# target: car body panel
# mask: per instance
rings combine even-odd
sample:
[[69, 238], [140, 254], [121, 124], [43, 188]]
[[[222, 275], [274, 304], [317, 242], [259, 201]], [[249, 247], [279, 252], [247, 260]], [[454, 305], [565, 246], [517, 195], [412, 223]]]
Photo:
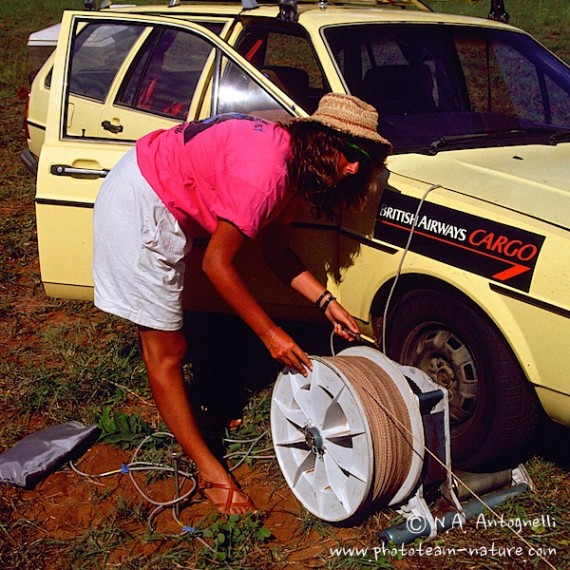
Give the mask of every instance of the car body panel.
[[[548, 390], [555, 390], [557, 397], [548, 394], [542, 404], [549, 415], [564, 423], [568, 422], [570, 398], [566, 371], [560, 357], [558, 343], [551, 340], [566, 338], [570, 315], [570, 253], [564, 245], [568, 239], [568, 230], [552, 227], [534, 218], [513, 212], [506, 207], [499, 211], [493, 203], [466, 196], [437, 185], [437, 177], [431, 185], [424, 180], [418, 181], [390, 172], [388, 188], [376, 211], [399, 204], [398, 197], [414, 197], [413, 207], [408, 208], [407, 214], [415, 214], [417, 204], [431, 187], [424, 206], [436, 206], [430, 211], [440, 213], [438, 229], [425, 231], [422, 226], [417, 230], [423, 239], [434, 243], [435, 247], [415, 246], [413, 237], [399, 278], [405, 283], [408, 279], [415, 283], [430, 280], [461, 293], [475, 305], [485, 308], [486, 315], [509, 341], [528, 378], [536, 385], [544, 388], [539, 397]], [[339, 265], [346, 268], [340, 274], [338, 295], [347, 310], [368, 324], [367, 331], [374, 335], [370, 314], [376, 294], [394, 280], [400, 269], [405, 242], [409, 235], [409, 224], [402, 223], [403, 214], [398, 217], [402, 238], [386, 241], [374, 236], [375, 227], [383, 217], [357, 217], [344, 213]], [[479, 231], [488, 235], [498, 227], [504, 228], [501, 235], [514, 231], [517, 241], [522, 232], [539, 238], [540, 248], [535, 260], [529, 292], [520, 287], [521, 274], [512, 270], [520, 266], [526, 268], [529, 261], [515, 260], [487, 250], [488, 241], [480, 249], [468, 244], [469, 235]], [[457, 241], [448, 248], [456, 251], [455, 257], [440, 259], [442, 241], [454, 241], [437, 233], [449, 225], [442, 214], [446, 212], [456, 212], [451, 218], [456, 225], [461, 218], [457, 213], [466, 211], [481, 224], [459, 229], [465, 230], [466, 245]], [[390, 170], [405, 170], [397, 163], [409, 157], [400, 156], [389, 159]], [[546, 278], [542, 267], [556, 267], [558, 274], [556, 281]], [[482, 259], [480, 264], [466, 265], [465, 258], [466, 252]], [[424, 207], [420, 212], [420, 220], [430, 210]], [[488, 259], [491, 263], [489, 272], [482, 267]], [[468, 151], [453, 151], [460, 155]]]
[[[570, 208], [570, 161], [565, 160], [570, 151], [570, 144], [559, 144], [555, 146], [539, 145], [511, 146], [500, 148], [464, 150], [456, 153], [443, 153], [434, 160], [429, 155], [409, 154], [392, 164], [391, 170], [431, 184], [436, 183], [463, 193], [559, 226], [570, 230], [570, 221], [566, 215]], [[545, 197], [540, 200], [536, 199], [536, 195]]]

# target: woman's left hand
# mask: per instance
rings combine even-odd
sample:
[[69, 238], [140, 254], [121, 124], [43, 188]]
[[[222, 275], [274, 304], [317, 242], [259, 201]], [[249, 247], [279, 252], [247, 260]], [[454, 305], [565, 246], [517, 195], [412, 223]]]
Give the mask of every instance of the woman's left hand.
[[334, 327], [334, 333], [338, 336], [349, 341], [354, 341], [360, 333], [360, 330], [354, 318], [335, 300], [330, 302], [326, 309], [325, 314]]

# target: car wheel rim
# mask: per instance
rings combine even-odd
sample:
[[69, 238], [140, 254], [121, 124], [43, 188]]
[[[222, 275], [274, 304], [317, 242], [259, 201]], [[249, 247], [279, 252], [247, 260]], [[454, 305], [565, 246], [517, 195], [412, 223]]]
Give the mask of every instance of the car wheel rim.
[[467, 344], [451, 331], [440, 325], [435, 324], [415, 329], [407, 338], [402, 349], [402, 362], [421, 369], [437, 383], [448, 390], [450, 409], [450, 418], [453, 426], [465, 424], [474, 416], [476, 410], [480, 388], [475, 360]]

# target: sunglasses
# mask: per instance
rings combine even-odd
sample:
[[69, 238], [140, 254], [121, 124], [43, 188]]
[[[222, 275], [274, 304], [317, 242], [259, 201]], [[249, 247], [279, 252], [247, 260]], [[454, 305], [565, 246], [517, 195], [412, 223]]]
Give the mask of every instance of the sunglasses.
[[357, 162], [362, 164], [368, 160], [371, 160], [371, 157], [369, 153], [357, 144], [350, 142], [344, 142], [340, 150], [349, 163]]

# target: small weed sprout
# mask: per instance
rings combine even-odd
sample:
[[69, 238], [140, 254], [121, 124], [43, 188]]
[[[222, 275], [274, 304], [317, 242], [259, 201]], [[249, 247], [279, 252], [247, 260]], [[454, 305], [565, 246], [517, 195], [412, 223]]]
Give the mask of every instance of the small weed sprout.
[[234, 514], [227, 517], [221, 517], [217, 515], [211, 515], [210, 523], [205, 529], [197, 531], [198, 535], [207, 541], [211, 546], [202, 551], [200, 559], [200, 568], [211, 568], [213, 564], [223, 563], [228, 566], [242, 567], [253, 549], [257, 546], [265, 544], [272, 538], [271, 532], [263, 526], [263, 518], [255, 513], [242, 516]]

